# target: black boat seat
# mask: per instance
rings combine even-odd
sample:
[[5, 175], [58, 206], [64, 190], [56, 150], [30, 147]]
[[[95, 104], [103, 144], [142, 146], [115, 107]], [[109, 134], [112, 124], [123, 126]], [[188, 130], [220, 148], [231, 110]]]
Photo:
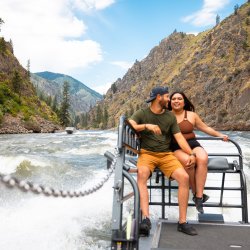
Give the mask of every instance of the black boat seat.
[[222, 158], [216, 157], [218, 158], [209, 158], [208, 161], [208, 170], [225, 170], [225, 171], [230, 169], [230, 166], [227, 159], [226, 158]]

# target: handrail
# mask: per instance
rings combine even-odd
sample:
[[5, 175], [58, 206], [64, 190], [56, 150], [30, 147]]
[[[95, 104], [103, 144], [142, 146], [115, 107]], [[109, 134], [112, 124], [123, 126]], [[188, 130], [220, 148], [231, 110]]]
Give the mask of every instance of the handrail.
[[135, 233], [134, 237], [137, 242], [138, 242], [139, 238], [139, 227], [140, 209], [139, 191], [137, 184], [137, 183], [133, 177], [130, 174], [124, 170], [123, 169], [123, 174], [129, 181], [133, 188], [135, 200], [134, 205], [134, 216], [136, 223]]
[[[215, 190], [220, 191], [220, 200], [218, 203], [214, 202], [214, 203], [209, 202], [204, 204], [204, 207], [224, 207], [237, 208], [241, 208], [242, 214], [242, 223], [248, 223], [248, 212], [247, 195], [247, 191], [246, 178], [243, 169], [242, 151], [238, 143], [231, 139], [228, 140], [238, 149], [238, 153], [208, 153], [209, 157], [213, 156], [226, 157], [238, 157], [239, 161], [235, 167], [235, 163], [229, 164], [228, 169], [217, 168], [219, 169], [208, 169], [208, 172], [215, 173], [222, 173], [221, 186], [215, 186], [211, 187], [205, 186], [204, 190]], [[171, 201], [171, 196], [172, 190], [177, 190], [179, 186], [173, 186], [169, 180], [165, 180], [163, 173], [160, 177], [162, 185], [153, 185], [151, 179], [148, 188], [151, 190], [155, 189], [162, 190], [162, 200], [159, 202], [149, 202], [150, 205], [160, 205], [162, 209], [162, 218], [165, 218], [165, 206], [178, 206], [178, 203]], [[223, 191], [227, 191], [230, 190], [239, 191], [241, 196], [241, 205], [235, 204], [229, 204], [223, 203]], [[225, 178], [225, 174], [231, 174], [239, 174], [240, 178], [240, 187], [224, 187]], [[196, 137], [197, 140], [221, 140], [224, 138], [218, 137]], [[168, 201], [165, 200], [165, 194], [168, 193]], [[189, 206], [196, 206], [192, 203], [188, 203]]]
[[[133, 156], [138, 154], [140, 147], [139, 139], [139, 135], [133, 128], [125, 116], [121, 116], [119, 121], [117, 147], [119, 154], [116, 165], [115, 169], [114, 186], [113, 198], [112, 221], [112, 232], [111, 249], [138, 249], [139, 243], [139, 233], [140, 211], [139, 189], [138, 188], [137, 183], [132, 175], [128, 173], [129, 167], [126, 166], [125, 161], [127, 155]], [[127, 199], [133, 197], [134, 200], [133, 217], [134, 224], [131, 226], [135, 226], [133, 229], [133, 235], [131, 235], [131, 238], [128, 238], [124, 230], [124, 226], [122, 222], [123, 218], [123, 209], [124, 203]], [[133, 196], [131, 192], [129, 195], [124, 195], [124, 177], [128, 180], [130, 184], [133, 189]], [[104, 153], [109, 163], [113, 157], [111, 153]]]
[[[237, 148], [238, 152], [238, 154], [232, 155], [234, 154], [226, 155], [228, 154], [223, 154], [223, 156], [239, 156], [239, 162], [240, 168], [241, 166], [243, 170], [243, 158], [242, 160], [243, 156], [242, 151], [238, 143], [233, 140], [229, 138], [228, 141], [229, 142], [230, 142]], [[204, 136], [206, 137], [196, 137], [197, 140], [223, 140], [223, 137], [210, 137]], [[212, 155], [217, 156], [219, 156], [219, 154], [210, 154], [212, 157]]]

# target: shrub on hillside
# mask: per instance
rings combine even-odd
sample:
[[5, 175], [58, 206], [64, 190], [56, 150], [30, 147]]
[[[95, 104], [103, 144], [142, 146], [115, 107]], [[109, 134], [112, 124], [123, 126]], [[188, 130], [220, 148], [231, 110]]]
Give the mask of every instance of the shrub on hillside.
[[0, 105], [0, 125], [2, 123], [4, 114], [3, 113], [1, 107], [3, 105]]

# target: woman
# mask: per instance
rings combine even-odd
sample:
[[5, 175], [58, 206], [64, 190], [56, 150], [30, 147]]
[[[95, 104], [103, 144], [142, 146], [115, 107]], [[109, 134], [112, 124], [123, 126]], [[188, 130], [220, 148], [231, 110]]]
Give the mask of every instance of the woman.
[[[193, 150], [196, 155], [196, 168], [185, 168], [190, 178], [190, 184], [192, 191], [194, 195], [193, 200], [195, 202], [196, 208], [200, 213], [204, 213], [203, 207], [203, 203], [208, 200], [209, 196], [203, 194], [205, 184], [207, 175], [207, 170], [208, 156], [206, 152], [195, 138], [194, 129], [199, 130], [209, 135], [217, 137], [222, 137], [224, 141], [228, 141], [228, 136], [217, 131], [205, 124], [201, 119], [198, 114], [195, 113], [195, 109], [192, 103], [191, 103], [183, 92], [173, 92], [170, 97], [170, 101], [168, 107], [175, 115], [181, 131], [183, 135], [186, 139], [188, 143]], [[182, 151], [176, 141], [173, 140], [172, 145], [172, 149], [175, 155], [182, 164], [184, 167], [188, 159], [188, 155]]]

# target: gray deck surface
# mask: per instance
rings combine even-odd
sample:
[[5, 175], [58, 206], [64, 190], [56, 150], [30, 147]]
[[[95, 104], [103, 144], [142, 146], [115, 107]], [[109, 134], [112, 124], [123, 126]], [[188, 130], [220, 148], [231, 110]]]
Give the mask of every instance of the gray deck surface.
[[193, 224], [199, 234], [195, 236], [190, 236], [183, 233], [177, 231], [177, 223], [162, 222], [161, 231], [158, 248], [151, 248], [154, 249], [178, 249], [193, 250], [197, 249], [202, 250], [213, 250], [236, 249], [250, 249], [250, 227], [248, 224], [247, 226], [236, 224], [238, 225], [214, 224]]

